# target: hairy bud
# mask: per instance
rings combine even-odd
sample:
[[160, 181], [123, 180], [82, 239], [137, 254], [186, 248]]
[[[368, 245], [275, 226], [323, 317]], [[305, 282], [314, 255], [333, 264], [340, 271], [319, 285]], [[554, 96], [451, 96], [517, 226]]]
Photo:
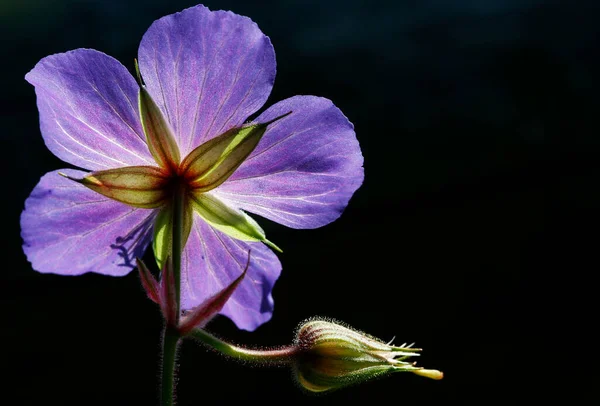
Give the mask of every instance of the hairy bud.
[[420, 349], [414, 348], [409, 345], [394, 346], [362, 332], [344, 326], [335, 322], [317, 319], [307, 321], [298, 328], [295, 344], [297, 348], [295, 367], [296, 378], [302, 387], [312, 392], [322, 392], [339, 388], [361, 382], [393, 372], [411, 372], [434, 379], [442, 379], [443, 373], [433, 370], [426, 370], [404, 361], [408, 358], [419, 355]]

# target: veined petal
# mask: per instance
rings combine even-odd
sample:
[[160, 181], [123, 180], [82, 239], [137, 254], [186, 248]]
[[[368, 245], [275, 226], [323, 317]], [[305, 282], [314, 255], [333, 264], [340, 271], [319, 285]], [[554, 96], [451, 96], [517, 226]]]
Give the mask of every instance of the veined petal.
[[[21, 234], [24, 241], [23, 249], [34, 269], [40, 272], [68, 275], [77, 275], [90, 272], [119, 276], [129, 273], [136, 265], [135, 257], [142, 257], [151, 237], [152, 222], [154, 217], [152, 210], [133, 208], [105, 197], [81, 185], [59, 175], [57, 170], [44, 175], [25, 203], [25, 209], [21, 216]], [[65, 169], [60, 171], [72, 177], [81, 177], [86, 175], [80, 171]]]
[[150, 152], [159, 166], [166, 169], [170, 169], [173, 172], [177, 170], [180, 160], [180, 153], [171, 128], [153, 99], [142, 84], [140, 87], [138, 101], [139, 105], [140, 117]]
[[143, 208], [156, 208], [161, 207], [170, 196], [168, 185], [169, 179], [162, 171], [157, 168], [148, 166], [132, 166], [127, 167], [94, 172], [80, 179], [64, 175], [71, 180], [81, 184], [96, 192], [119, 202], [127, 204], [134, 207]]
[[202, 144], [189, 154], [182, 163], [180, 170], [195, 192], [204, 192], [214, 189], [225, 181], [243, 162], [254, 149], [267, 129], [268, 125], [292, 113], [289, 112], [268, 122], [234, 128]]
[[70, 52], [48, 56], [40, 61], [24, 78], [35, 87], [40, 118], [40, 128], [47, 147], [58, 157], [64, 161], [85, 169], [97, 170], [136, 165], [152, 165], [154, 162], [148, 150], [140, 123], [137, 104], [138, 85], [125, 67], [112, 57], [97, 51], [88, 49], [78, 49]]
[[262, 106], [270, 94], [275, 76], [275, 60], [274, 51], [270, 41], [249, 18], [222, 11], [212, 12], [204, 6], [199, 5], [155, 21], [145, 34], [139, 48], [139, 67], [149, 92], [167, 117], [176, 136], [183, 157], [200, 144], [232, 128], [241, 126], [245, 120]]
[[277, 103], [258, 117], [257, 122], [268, 121], [290, 110], [294, 113], [270, 126], [253, 152], [227, 181], [211, 192], [225, 202], [249, 212], [255, 213], [292, 228], [316, 228], [329, 223], [340, 216], [354, 192], [362, 183], [364, 176], [362, 154], [351, 123], [333, 103], [327, 99], [311, 96], [297, 96]]
[[267, 239], [263, 230], [252, 218], [240, 210], [228, 206], [217, 198], [209, 193], [191, 193], [190, 198], [193, 208], [203, 219], [213, 227], [229, 236], [239, 240], [246, 241], [262, 242], [274, 249], [282, 253], [281, 249]]
[[273, 286], [281, 271], [281, 265], [276, 255], [267, 247], [260, 243], [248, 243], [233, 239], [210, 226], [196, 214], [194, 220], [194, 224], [182, 256], [182, 283], [181, 290], [183, 310], [191, 310], [227, 286], [239, 277], [247, 261], [249, 249], [251, 252], [251, 261], [246, 275], [220, 313], [232, 319], [239, 328], [252, 331], [271, 318], [274, 304], [271, 293]]

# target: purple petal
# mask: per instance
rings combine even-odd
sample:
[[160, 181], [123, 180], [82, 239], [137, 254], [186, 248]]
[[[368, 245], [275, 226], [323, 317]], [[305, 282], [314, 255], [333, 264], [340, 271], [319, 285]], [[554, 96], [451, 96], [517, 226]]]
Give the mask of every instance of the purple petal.
[[149, 92], [163, 111], [173, 127], [183, 157], [195, 147], [235, 126], [240, 125], [263, 105], [271, 91], [275, 76], [275, 60], [274, 51], [270, 41], [249, 18], [223, 11], [212, 12], [204, 6], [199, 5], [155, 21], [145, 34], [139, 47], [139, 67]]
[[[58, 170], [44, 175], [25, 203], [25, 209], [21, 216], [21, 234], [24, 241], [23, 249], [34, 269], [43, 273], [54, 273], [66, 275], [77, 275], [89, 272], [118, 276], [126, 275], [136, 266], [135, 259], [142, 256], [152, 236], [153, 210], [133, 208], [105, 197], [77, 183], [58, 175]], [[86, 176], [84, 172], [67, 169], [60, 171], [74, 177]]]
[[277, 103], [258, 117], [255, 122], [264, 122], [289, 111], [293, 113], [270, 126], [255, 150], [226, 182], [212, 192], [233, 206], [255, 213], [292, 228], [316, 228], [332, 222], [340, 216], [354, 192], [362, 184], [364, 176], [362, 154], [351, 123], [333, 103], [327, 99], [311, 96], [297, 96]]
[[40, 117], [40, 127], [47, 147], [58, 157], [64, 161], [85, 169], [96, 170], [135, 165], [153, 165], [154, 161], [147, 147], [138, 114], [137, 100], [138, 86], [125, 67], [113, 58], [98, 51], [86, 49], [79, 49], [65, 53], [48, 56], [43, 59], [25, 76], [26, 80], [35, 86]]
[[246, 276], [220, 313], [232, 319], [239, 328], [252, 331], [271, 318], [274, 306], [271, 290], [281, 271], [281, 265], [276, 255], [262, 243], [249, 243], [233, 239], [211, 227], [195, 213], [193, 227], [182, 256], [182, 308], [186, 310], [192, 309], [214, 294], [220, 291], [242, 274], [248, 258], [248, 250], [251, 250], [250, 266]]

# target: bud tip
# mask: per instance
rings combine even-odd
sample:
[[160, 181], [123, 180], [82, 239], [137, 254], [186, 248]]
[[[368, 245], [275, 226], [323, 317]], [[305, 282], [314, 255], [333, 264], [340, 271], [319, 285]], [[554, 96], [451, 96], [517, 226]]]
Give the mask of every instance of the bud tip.
[[417, 375], [425, 377], [436, 380], [440, 380], [443, 379], [444, 374], [440, 371], [436, 370], [424, 369], [413, 370], [412, 372]]
[[[86, 179], [85, 178], [81, 179], [78, 179], [68, 175], [63, 172], [58, 172], [59, 175], [63, 177], [81, 184], [85, 184], [84, 183]], [[90, 175], [90, 179], [92, 178]]]
[[283, 250], [276, 245], [270, 241], [266, 239], [263, 240], [263, 241], [265, 245], [266, 245], [272, 249], [280, 253], [283, 253]]
[[286, 117], [291, 114], [292, 114], [292, 111], [290, 111], [286, 113], [276, 117], [264, 123], [262, 123], [259, 125], [267, 126], [277, 121]]

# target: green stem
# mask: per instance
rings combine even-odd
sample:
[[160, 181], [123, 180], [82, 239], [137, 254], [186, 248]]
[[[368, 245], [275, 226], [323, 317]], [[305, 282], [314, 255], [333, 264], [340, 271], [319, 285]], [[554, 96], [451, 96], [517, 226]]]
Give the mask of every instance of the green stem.
[[177, 316], [176, 324], [178, 324], [180, 312], [181, 280], [181, 259], [183, 248], [183, 243], [182, 239], [183, 229], [184, 203], [184, 191], [182, 187], [178, 186], [175, 191], [173, 199], [173, 219], [172, 242], [172, 254], [173, 268], [177, 309], [176, 318]]
[[298, 352], [297, 347], [291, 346], [270, 350], [249, 349], [233, 345], [222, 340], [202, 329], [194, 329], [190, 335], [209, 347], [223, 354], [239, 360], [248, 361], [256, 363], [277, 363], [281, 364], [291, 362], [294, 356]]
[[181, 259], [183, 248], [182, 234], [183, 230], [184, 201], [183, 190], [181, 187], [176, 187], [173, 199], [173, 218], [172, 241], [172, 253], [171, 251], [173, 279], [175, 286], [176, 310], [176, 319], [173, 325], [166, 324], [164, 332], [163, 341], [162, 368], [162, 383], [161, 404], [164, 406], [172, 406], [174, 403], [174, 383], [176, 362], [178, 343], [181, 337], [179, 332], [176, 327], [179, 323], [180, 312], [181, 280]]
[[172, 406], [174, 403], [174, 380], [177, 348], [180, 337], [177, 331], [166, 325], [164, 333], [163, 340], [162, 369], [161, 406]]

